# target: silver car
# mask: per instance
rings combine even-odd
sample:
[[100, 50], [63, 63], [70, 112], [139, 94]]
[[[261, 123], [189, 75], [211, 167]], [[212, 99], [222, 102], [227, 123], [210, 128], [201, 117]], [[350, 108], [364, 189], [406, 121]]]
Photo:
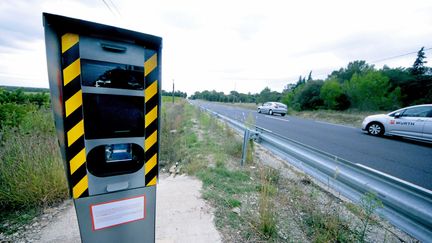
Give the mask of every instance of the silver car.
[[371, 135], [377, 136], [386, 135], [392, 135], [418, 139], [428, 141], [432, 141], [432, 104], [427, 104], [423, 105], [419, 105], [403, 108], [392, 112], [388, 114], [373, 115], [365, 118], [362, 124], [362, 130], [366, 131]]
[[257, 112], [260, 113], [266, 113], [270, 115], [277, 114], [279, 114], [284, 117], [287, 112], [287, 107], [285, 104], [277, 102], [267, 102], [260, 106], [258, 107]]

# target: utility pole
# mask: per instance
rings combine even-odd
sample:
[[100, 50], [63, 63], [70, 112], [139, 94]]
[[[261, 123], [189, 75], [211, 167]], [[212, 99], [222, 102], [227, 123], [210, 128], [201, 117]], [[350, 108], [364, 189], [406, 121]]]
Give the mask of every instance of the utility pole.
[[[236, 81], [234, 81], [234, 91], [236, 91]], [[233, 95], [233, 103], [235, 103], [236, 99], [235, 95]]]
[[175, 88], [174, 83], [174, 78], [173, 80], [173, 84], [172, 97], [172, 102], [174, 105], [174, 92]]

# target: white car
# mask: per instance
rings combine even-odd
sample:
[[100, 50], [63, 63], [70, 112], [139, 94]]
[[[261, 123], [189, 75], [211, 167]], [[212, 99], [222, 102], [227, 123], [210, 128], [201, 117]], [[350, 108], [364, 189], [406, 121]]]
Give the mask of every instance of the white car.
[[426, 104], [424, 105], [420, 105], [412, 106], [400, 109], [387, 114], [374, 115], [366, 117], [363, 121], [362, 126], [362, 130], [366, 131], [371, 135], [377, 136], [386, 135], [392, 135], [418, 139], [428, 141], [432, 141], [432, 104]]
[[277, 114], [279, 114], [284, 117], [287, 112], [287, 107], [285, 104], [278, 102], [267, 102], [260, 106], [258, 107], [257, 112], [260, 113], [267, 113], [270, 115]]

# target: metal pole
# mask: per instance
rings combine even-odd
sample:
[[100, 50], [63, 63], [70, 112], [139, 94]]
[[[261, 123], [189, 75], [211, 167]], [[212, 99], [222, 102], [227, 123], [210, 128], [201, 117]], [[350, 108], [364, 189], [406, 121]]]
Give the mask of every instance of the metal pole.
[[244, 134], [244, 138], [242, 148], [242, 153], [241, 166], [243, 166], [246, 160], [247, 154], [247, 150], [249, 139], [249, 130], [247, 129], [245, 129]]
[[175, 90], [174, 86], [175, 88], [174, 83], [174, 78], [173, 80], [173, 84], [172, 97], [172, 103], [174, 103], [174, 91], [175, 93], [174, 89]]

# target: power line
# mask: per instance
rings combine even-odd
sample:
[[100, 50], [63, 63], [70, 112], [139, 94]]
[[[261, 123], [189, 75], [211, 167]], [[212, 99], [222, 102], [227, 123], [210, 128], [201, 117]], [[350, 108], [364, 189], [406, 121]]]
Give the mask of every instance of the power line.
[[105, 5], [113, 15], [116, 15], [121, 17], [121, 15], [119, 11], [113, 2], [110, 0], [109, 0], [110, 4], [111, 2], [112, 8], [111, 7], [106, 0], [102, 0]]
[[118, 14], [121, 18], [122, 17], [121, 14], [113, 0], [108, 0], [110, 1], [112, 6]]
[[109, 10], [111, 13], [115, 14], [111, 8], [107, 3], [105, 0], [102, 0], [105, 5]]
[[[369, 61], [368, 63], [376, 64], [377, 63], [384, 61], [398, 58], [418, 53], [418, 51], [414, 51], [412, 52], [406, 53], [394, 56], [384, 58], [375, 60], [373, 61]], [[313, 74], [316, 76], [323, 76], [325, 75], [329, 76], [329, 74], [317, 73], [319, 74]], [[425, 52], [431, 50], [432, 50], [432, 47], [428, 47], [430, 48], [424, 48], [423, 51]]]
[[[398, 58], [409, 55], [415, 54], [419, 51], [413, 51], [415, 52], [411, 52], [407, 53], [394, 56], [381, 59], [380, 59], [373, 61], [368, 62], [370, 63], [378, 63], [384, 61], [393, 59]], [[432, 48], [427, 48], [422, 51], [425, 51], [432, 50]]]

